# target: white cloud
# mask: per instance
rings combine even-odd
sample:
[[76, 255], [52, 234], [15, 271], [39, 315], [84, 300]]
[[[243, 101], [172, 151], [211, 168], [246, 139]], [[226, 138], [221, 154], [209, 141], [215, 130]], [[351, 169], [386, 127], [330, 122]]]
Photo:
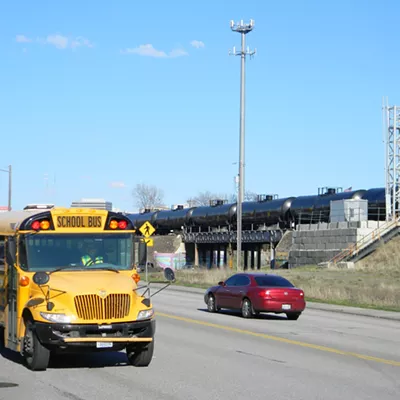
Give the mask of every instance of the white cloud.
[[16, 42], [21, 43], [25, 43], [32, 42], [32, 39], [29, 38], [24, 35], [16, 35]]
[[35, 40], [30, 39], [24, 35], [16, 35], [16, 41], [20, 43], [35, 42], [41, 44], [51, 45], [59, 49], [67, 49], [69, 48], [74, 49], [78, 47], [83, 47], [83, 46], [91, 48], [94, 45], [87, 39], [79, 36], [74, 38], [72, 38], [59, 34], [51, 34], [44, 38], [38, 38]]
[[137, 54], [137, 55], [153, 57], [159, 58], [163, 58], [167, 57], [167, 54], [163, 51], [158, 50], [153, 47], [153, 45], [149, 44], [145, 44], [135, 48], [128, 48], [123, 51], [123, 53], [128, 54]]
[[87, 39], [82, 37], [78, 37], [71, 41], [71, 47], [74, 48], [84, 46], [91, 48], [93, 47], [93, 44]]
[[68, 44], [68, 38], [64, 36], [56, 34], [57, 35], [49, 35], [45, 40], [46, 43], [49, 44], [54, 45], [56, 48], [63, 49], [67, 48]]
[[123, 182], [119, 181], [114, 181], [116, 182], [111, 182], [110, 185], [111, 187], [116, 188], [123, 188], [128, 186]]
[[189, 54], [184, 50], [182, 49], [175, 49], [173, 50], [169, 53], [169, 57], [173, 58], [176, 57], [185, 56]]
[[188, 55], [188, 53], [182, 49], [175, 49], [168, 53], [168, 54], [164, 51], [155, 49], [152, 44], [145, 44], [139, 46], [135, 48], [128, 48], [120, 52], [124, 54], [136, 54], [142, 56], [152, 57], [157, 58], [174, 58], [182, 56]]
[[196, 40], [194, 40], [190, 43], [193, 47], [198, 48], [204, 48], [205, 46], [204, 42]]

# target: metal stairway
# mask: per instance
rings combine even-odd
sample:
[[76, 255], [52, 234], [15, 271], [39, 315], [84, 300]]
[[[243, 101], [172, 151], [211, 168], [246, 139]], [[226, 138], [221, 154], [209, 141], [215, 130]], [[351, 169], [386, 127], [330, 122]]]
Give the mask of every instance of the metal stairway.
[[400, 223], [398, 217], [395, 220], [386, 222], [381, 226], [369, 234], [365, 236], [356, 243], [351, 245], [327, 262], [328, 265], [332, 264], [335, 265], [341, 262], [357, 262], [369, 254], [376, 250], [377, 247], [382, 243], [386, 243], [394, 237], [400, 232]]

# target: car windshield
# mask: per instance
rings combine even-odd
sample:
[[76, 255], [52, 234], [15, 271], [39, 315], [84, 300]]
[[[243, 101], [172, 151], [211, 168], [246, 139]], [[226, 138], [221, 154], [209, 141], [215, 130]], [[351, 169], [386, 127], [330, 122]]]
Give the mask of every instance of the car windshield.
[[279, 276], [259, 276], [254, 278], [258, 286], [269, 287], [294, 287], [294, 285], [284, 278]]
[[124, 233], [118, 234], [103, 234], [36, 234], [23, 237], [20, 243], [20, 265], [22, 269], [32, 271], [52, 271], [58, 269], [83, 270], [112, 268], [118, 270], [128, 270], [133, 268], [133, 238], [131, 234]]

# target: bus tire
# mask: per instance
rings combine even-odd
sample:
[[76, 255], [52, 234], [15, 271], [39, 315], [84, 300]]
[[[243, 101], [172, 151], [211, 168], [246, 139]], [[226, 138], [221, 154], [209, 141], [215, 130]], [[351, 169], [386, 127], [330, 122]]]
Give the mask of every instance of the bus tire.
[[145, 345], [141, 344], [127, 346], [126, 350], [129, 363], [133, 366], [140, 367], [145, 367], [149, 366], [152, 360], [154, 351], [154, 337], [153, 341]]
[[41, 344], [36, 333], [34, 329], [34, 324], [30, 319], [25, 322], [26, 329], [23, 344], [23, 355], [25, 363], [28, 368], [33, 371], [45, 371], [48, 367], [50, 356], [50, 351]]

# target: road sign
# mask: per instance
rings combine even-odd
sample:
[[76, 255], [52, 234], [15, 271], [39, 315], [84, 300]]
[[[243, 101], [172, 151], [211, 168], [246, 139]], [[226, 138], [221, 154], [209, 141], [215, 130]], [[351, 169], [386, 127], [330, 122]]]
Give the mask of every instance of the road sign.
[[152, 247], [154, 246], [154, 242], [153, 239], [148, 238], [144, 238], [146, 239], [143, 239], [143, 242], [147, 245], [145, 246]]
[[151, 236], [155, 231], [155, 229], [151, 224], [149, 221], [146, 221], [139, 229], [142, 234], [147, 238]]

